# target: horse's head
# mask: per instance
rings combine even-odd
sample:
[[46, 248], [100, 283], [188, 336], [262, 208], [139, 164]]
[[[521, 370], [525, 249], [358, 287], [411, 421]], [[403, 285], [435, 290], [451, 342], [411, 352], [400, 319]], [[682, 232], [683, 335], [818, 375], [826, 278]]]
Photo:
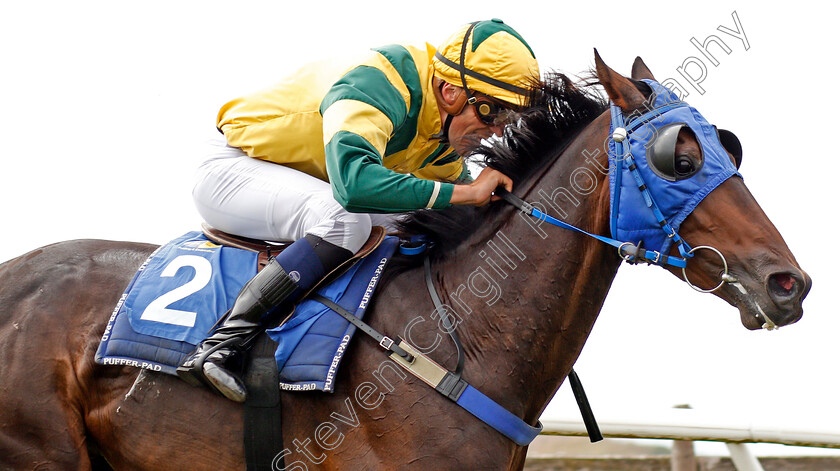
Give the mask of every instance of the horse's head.
[[[595, 52], [597, 76], [613, 104], [613, 139], [624, 141], [623, 132], [627, 132], [627, 155], [632, 154], [630, 167], [644, 182], [657, 205], [664, 205], [659, 216], [642, 212], [624, 211], [624, 207], [643, 205], [644, 197], [637, 189], [639, 180], [628, 169], [626, 160], [611, 141], [611, 190], [632, 194], [638, 203], [621, 202], [621, 210], [612, 225], [613, 236], [623, 240], [644, 241], [645, 248], [678, 257], [688, 255], [686, 269], [667, 267], [675, 274], [686, 279], [697, 289], [708, 289], [740, 310], [742, 323], [749, 329], [792, 324], [802, 317], [802, 301], [810, 290], [811, 280], [798, 264], [781, 236], [754, 199], [737, 172], [741, 156], [740, 144], [732, 133], [717, 130], [706, 122], [699, 113], [670, 95], [670, 101], [661, 98], [669, 92], [656, 82], [648, 67], [638, 57], [633, 66], [631, 80], [615, 72]], [[666, 231], [660, 232], [659, 227], [667, 220]], [[619, 206], [618, 200], [613, 197], [613, 206]], [[623, 115], [616, 125], [616, 114]], [[677, 199], [673, 204], [664, 200]]]

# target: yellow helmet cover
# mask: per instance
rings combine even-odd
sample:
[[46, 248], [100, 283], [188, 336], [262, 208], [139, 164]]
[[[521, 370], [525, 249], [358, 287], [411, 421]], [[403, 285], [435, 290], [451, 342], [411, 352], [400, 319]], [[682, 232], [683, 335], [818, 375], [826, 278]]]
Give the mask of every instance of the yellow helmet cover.
[[534, 54], [527, 42], [512, 28], [498, 19], [466, 24], [446, 40], [438, 49], [433, 60], [433, 66], [438, 77], [451, 84], [479, 92], [517, 106], [523, 105], [529, 93], [529, 88], [539, 77], [539, 67]]

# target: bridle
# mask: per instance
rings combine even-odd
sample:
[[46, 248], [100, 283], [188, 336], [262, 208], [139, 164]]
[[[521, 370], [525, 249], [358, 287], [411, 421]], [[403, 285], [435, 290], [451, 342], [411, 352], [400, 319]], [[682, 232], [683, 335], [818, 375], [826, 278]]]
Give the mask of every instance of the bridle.
[[[706, 245], [692, 247], [680, 236], [676, 227], [670, 223], [657, 204], [655, 196], [640, 169], [638, 152], [634, 153], [631, 143], [631, 136], [643, 126], [650, 125], [656, 119], [660, 119], [671, 111], [688, 107], [684, 102], [677, 101], [664, 104], [627, 120], [620, 108], [613, 103], [610, 104], [612, 133], [608, 138], [615, 150], [610, 156], [610, 173], [614, 180], [611, 185], [612, 197], [610, 208], [610, 225], [612, 237], [593, 234], [544, 213], [534, 206], [500, 187], [495, 194], [527, 215], [555, 226], [579, 232], [616, 248], [621, 259], [631, 264], [645, 263], [680, 268], [685, 282], [693, 289], [702, 293], [713, 293], [728, 283], [747, 296], [745, 288], [729, 270], [728, 264], [723, 254], [714, 247]], [[622, 186], [622, 178], [631, 177], [646, 206], [664, 233], [666, 242], [659, 251], [644, 248], [644, 241], [632, 242], [616, 238]], [[715, 287], [708, 289], [701, 288], [690, 281], [686, 272], [688, 262], [699, 249], [713, 251], [721, 260], [723, 265], [720, 281]], [[724, 136], [728, 141], [737, 145], [736, 157], [740, 165], [740, 144], [734, 134], [728, 131], [718, 132], [720, 141]], [[756, 308], [765, 321], [762, 327], [769, 331], [779, 328], [755, 302]], [[673, 244], [677, 246], [680, 257], [668, 255], [666, 250]], [[705, 145], [698, 139], [700, 146]], [[736, 168], [731, 174], [737, 174]], [[646, 139], [653, 140], [658, 136]]]

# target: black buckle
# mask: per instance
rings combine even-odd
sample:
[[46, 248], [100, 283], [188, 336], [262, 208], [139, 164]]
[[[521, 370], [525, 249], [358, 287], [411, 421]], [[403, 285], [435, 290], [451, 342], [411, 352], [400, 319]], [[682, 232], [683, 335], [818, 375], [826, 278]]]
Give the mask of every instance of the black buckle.
[[437, 386], [436, 390], [456, 403], [468, 385], [465, 380], [461, 379], [460, 375], [456, 375], [448, 370], [445, 376]]
[[644, 256], [643, 241], [640, 241], [635, 245], [630, 242], [624, 242], [619, 247], [619, 256], [626, 262], [633, 265], [646, 261]]
[[395, 353], [404, 359], [409, 364], [414, 362], [415, 357], [398, 345], [390, 338], [384, 335], [380, 341], [379, 340], [379, 345], [384, 349]]

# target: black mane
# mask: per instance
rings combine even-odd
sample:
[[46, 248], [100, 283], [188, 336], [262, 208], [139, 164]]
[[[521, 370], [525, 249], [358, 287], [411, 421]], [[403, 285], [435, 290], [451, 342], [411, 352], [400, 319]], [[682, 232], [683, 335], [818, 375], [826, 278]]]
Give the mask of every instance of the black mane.
[[[514, 180], [514, 188], [558, 156], [583, 128], [607, 109], [607, 102], [603, 97], [587, 86], [578, 87], [566, 76], [560, 73], [550, 72], [534, 88], [526, 110], [516, 115], [512, 125], [507, 126], [501, 139], [491, 143], [485, 141], [477, 145], [471, 156], [483, 156], [483, 161], [477, 163], [500, 171]], [[399, 221], [398, 226], [403, 236], [423, 234], [433, 243], [429, 255], [433, 258], [439, 258], [455, 249], [491, 216], [503, 202], [496, 202], [481, 208], [470, 206], [453, 206], [443, 210], [421, 210], [410, 213]], [[404, 263], [414, 264], [405, 259]]]

